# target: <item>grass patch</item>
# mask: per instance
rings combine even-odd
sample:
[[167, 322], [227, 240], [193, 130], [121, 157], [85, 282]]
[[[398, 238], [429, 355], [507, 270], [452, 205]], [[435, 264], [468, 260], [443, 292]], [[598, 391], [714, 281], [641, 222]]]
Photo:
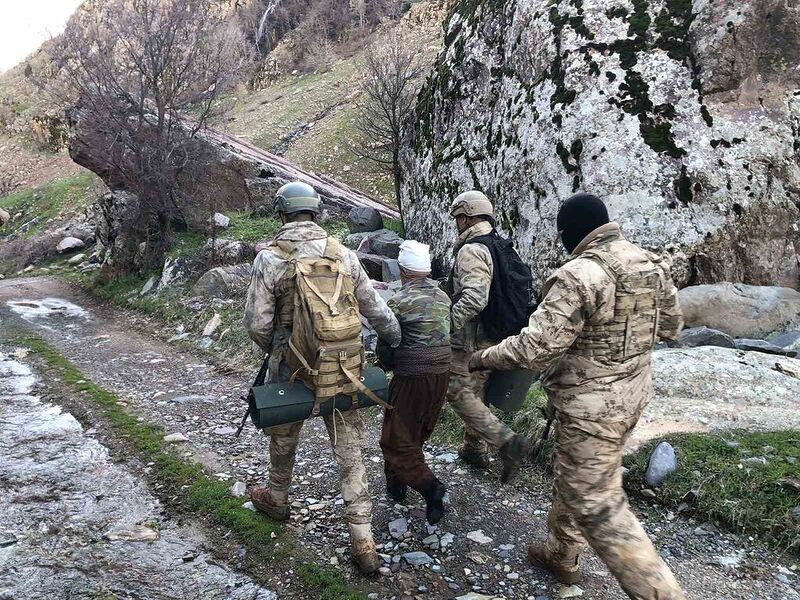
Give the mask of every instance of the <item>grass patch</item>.
[[61, 215], [73, 214], [87, 205], [87, 197], [92, 188], [93, 174], [85, 173], [78, 175], [50, 182], [36, 189], [17, 192], [0, 198], [0, 207], [13, 216], [21, 212], [21, 216], [0, 228], [0, 235], [6, 236], [16, 234], [24, 238], [29, 238], [40, 231], [51, 220]]
[[402, 238], [405, 238], [406, 234], [405, 228], [402, 220], [384, 217], [384, 228], [394, 232]]
[[[800, 556], [800, 515], [795, 512], [800, 505], [800, 492], [788, 483], [793, 480], [800, 484], [800, 431], [782, 431], [763, 433], [737, 431], [724, 434], [674, 434], [663, 438], [674, 446], [678, 455], [679, 468], [654, 490], [659, 501], [676, 510], [687, 498], [687, 493], [697, 498], [687, 503], [693, 510], [695, 517], [719, 524], [738, 532], [756, 536], [782, 549]], [[660, 440], [654, 440], [624, 460], [630, 471], [626, 478], [626, 487], [635, 492], [645, 486], [644, 476], [651, 451]]]
[[207, 240], [207, 236], [202, 232], [187, 230], [188, 231], [176, 232], [173, 235], [172, 246], [168, 255], [170, 258], [187, 257], [194, 255], [200, 250]]
[[[153, 476], [168, 488], [170, 494], [176, 494], [181, 507], [195, 517], [206, 519], [215, 525], [228, 530], [235, 540], [246, 548], [250, 558], [263, 564], [276, 558], [276, 541], [283, 531], [280, 525], [259, 514], [243, 508], [241, 499], [230, 497], [227, 485], [211, 479], [200, 465], [175, 455], [163, 440], [165, 432], [162, 427], [141, 421], [122, 408], [116, 395], [88, 380], [77, 367], [39, 336], [29, 334], [15, 337], [10, 341], [28, 348], [43, 360], [59, 379], [97, 406], [117, 437], [124, 440], [138, 459], [145, 463], [153, 463]], [[300, 582], [318, 597], [328, 600], [363, 600], [364, 596], [348, 587], [341, 573], [335, 570], [305, 562], [298, 570]]]
[[252, 218], [248, 211], [231, 212], [226, 215], [230, 218], [230, 226], [217, 234], [221, 238], [237, 240], [250, 243], [254, 243], [271, 239], [280, 228], [282, 223], [276, 218], [271, 217], [261, 218]]

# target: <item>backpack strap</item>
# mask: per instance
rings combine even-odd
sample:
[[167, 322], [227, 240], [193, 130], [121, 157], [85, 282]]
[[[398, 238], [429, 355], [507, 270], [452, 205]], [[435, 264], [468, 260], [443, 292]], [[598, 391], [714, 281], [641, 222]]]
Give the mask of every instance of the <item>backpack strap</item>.
[[[392, 406], [381, 399], [371, 390], [365, 386], [363, 382], [344, 366], [341, 354], [340, 356], [340, 368], [345, 375], [361, 393], [365, 394], [368, 397], [374, 402], [387, 410], [393, 410]], [[357, 399], [354, 397], [353, 405], [357, 405]]]

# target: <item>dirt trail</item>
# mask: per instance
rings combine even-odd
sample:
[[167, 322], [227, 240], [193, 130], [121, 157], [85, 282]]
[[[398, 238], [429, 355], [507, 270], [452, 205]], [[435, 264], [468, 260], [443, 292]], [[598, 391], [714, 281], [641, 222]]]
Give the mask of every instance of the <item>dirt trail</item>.
[[[267, 440], [249, 426], [238, 440], [232, 437], [243, 408], [240, 398], [250, 376], [222, 374], [207, 361], [162, 342], [141, 328], [141, 318], [95, 302], [63, 283], [46, 279], [22, 279], [0, 282], [0, 337], [8, 324], [29, 328], [44, 337], [92, 379], [125, 400], [128, 409], [164, 426], [169, 433], [183, 433], [190, 439], [183, 448], [203, 461], [221, 480], [263, 483], [267, 468]], [[455, 460], [454, 448], [428, 447], [437, 474], [449, 485], [453, 509], [435, 531], [425, 526], [422, 498], [414, 498], [408, 508], [388, 503], [383, 493], [382, 460], [377, 442], [378, 415], [365, 411], [369, 435], [364, 453], [375, 503], [374, 531], [391, 572], [366, 585], [379, 597], [455, 598], [473, 591], [492, 597], [539, 600], [559, 598], [562, 591], [547, 575], [526, 565], [525, 544], [544, 537], [550, 482], [536, 470], [527, 470], [515, 485], [499, 486], [495, 467], [485, 474], [471, 471]], [[742, 537], [719, 532], [700, 523], [676, 517], [659, 508], [636, 503], [635, 507], [661, 552], [693, 600], [783, 600], [800, 598], [800, 582], [791, 559], [782, 557]], [[351, 569], [335, 466], [325, 430], [317, 420], [304, 427], [291, 494], [294, 518], [291, 534], [325, 564], [339, 564], [348, 577], [357, 577]], [[621, 599], [626, 597], [602, 564], [591, 554], [584, 564], [584, 599]], [[406, 516], [410, 533], [401, 541], [391, 538], [387, 523]], [[426, 552], [432, 562], [413, 568], [400, 555], [412, 551]], [[480, 529], [490, 540], [483, 544], [468, 539], [467, 534]], [[276, 574], [278, 596], [288, 584], [286, 575]]]

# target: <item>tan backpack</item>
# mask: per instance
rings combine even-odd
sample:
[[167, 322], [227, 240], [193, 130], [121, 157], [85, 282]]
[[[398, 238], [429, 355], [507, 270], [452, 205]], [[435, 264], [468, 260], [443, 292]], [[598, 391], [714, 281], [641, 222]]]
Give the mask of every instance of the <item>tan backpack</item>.
[[293, 286], [292, 311], [282, 311], [291, 321], [291, 333], [286, 360], [292, 372], [292, 381], [297, 377], [314, 391], [316, 400], [311, 416], [318, 416], [320, 403], [340, 394], [352, 396], [352, 408], [358, 408], [358, 391], [362, 392], [381, 405], [387, 405], [365, 387], [361, 379], [364, 357], [362, 338], [362, 328], [353, 279], [342, 261], [343, 248], [335, 239], [328, 237], [324, 254], [317, 258], [294, 258], [294, 244], [275, 243], [271, 249], [290, 264], [283, 281], [294, 283], [286, 287], [287, 295]]

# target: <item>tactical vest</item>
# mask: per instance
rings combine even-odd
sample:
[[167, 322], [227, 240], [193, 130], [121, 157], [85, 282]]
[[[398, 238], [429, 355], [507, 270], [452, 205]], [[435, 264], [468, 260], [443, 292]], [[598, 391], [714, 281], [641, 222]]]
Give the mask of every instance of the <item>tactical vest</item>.
[[616, 362], [621, 362], [651, 351], [657, 338], [662, 281], [658, 267], [639, 271], [628, 270], [611, 253], [601, 250], [588, 250], [580, 254], [581, 258], [588, 258], [599, 264], [616, 282], [613, 318], [609, 321], [601, 324], [586, 324], [579, 336], [568, 351], [569, 354]]

